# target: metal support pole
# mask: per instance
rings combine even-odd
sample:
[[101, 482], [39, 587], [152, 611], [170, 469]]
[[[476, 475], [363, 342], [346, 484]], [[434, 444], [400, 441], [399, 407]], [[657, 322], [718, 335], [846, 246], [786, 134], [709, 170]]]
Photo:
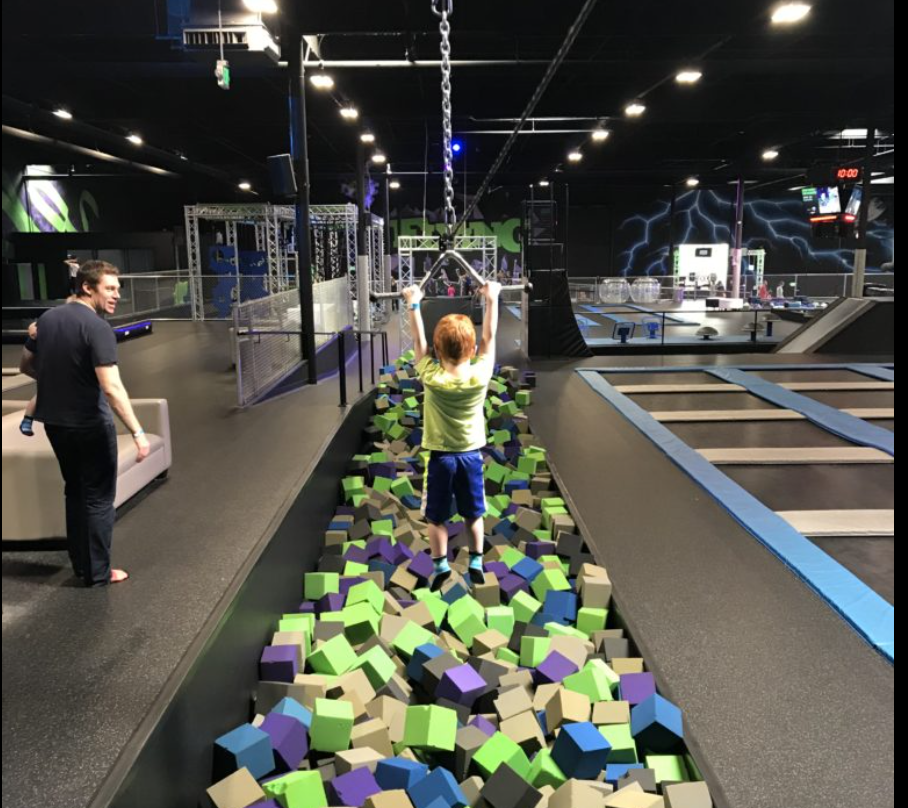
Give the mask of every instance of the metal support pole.
[[338, 347], [338, 373], [339, 379], [341, 408], [346, 408], [348, 404], [346, 368], [346, 346], [345, 333], [341, 331], [337, 333]]
[[852, 286], [852, 296], [863, 299], [868, 247], [867, 231], [869, 224], [869, 213], [872, 190], [872, 176], [873, 162], [876, 140], [875, 120], [871, 117], [868, 122], [868, 131], [864, 162], [863, 192], [860, 211], [857, 237], [857, 247], [855, 251], [855, 263]]
[[361, 332], [357, 332], [356, 336], [357, 340], [358, 356], [359, 387], [361, 395], [364, 391], [363, 357], [362, 340], [362, 336]]
[[376, 377], [375, 354], [375, 343], [370, 334], [370, 338], [369, 342], [370, 344], [371, 366], [371, 383], [373, 387], [376, 385]]
[[357, 148], [357, 203], [358, 207], [357, 230], [357, 249], [356, 270], [357, 308], [359, 329], [364, 332], [371, 330], [371, 324], [369, 290], [369, 281], [370, 265], [366, 202], [366, 156], [364, 143], [360, 142]]
[[733, 267], [731, 287], [734, 299], [738, 299], [741, 295], [741, 280], [743, 257], [743, 246], [745, 203], [745, 184], [742, 176], [737, 182], [737, 199], [735, 219], [735, 244], [733, 258]]
[[296, 232], [300, 274], [299, 293], [302, 331], [301, 342], [301, 353], [308, 365], [308, 382], [313, 385], [318, 384], [317, 355], [315, 333], [313, 285], [312, 276], [310, 214], [310, 176], [309, 172], [304, 51], [305, 45], [297, 24], [291, 21], [286, 30], [290, 83], [290, 97], [289, 102], [291, 150], [294, 160], [298, 189], [296, 209]]

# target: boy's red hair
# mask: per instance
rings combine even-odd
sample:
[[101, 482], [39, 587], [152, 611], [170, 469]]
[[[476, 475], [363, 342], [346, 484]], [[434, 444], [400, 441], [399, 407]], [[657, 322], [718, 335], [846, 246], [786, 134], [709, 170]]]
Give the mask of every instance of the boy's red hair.
[[436, 355], [439, 361], [446, 361], [458, 364], [474, 356], [476, 348], [476, 333], [474, 324], [470, 318], [461, 314], [447, 315], [438, 323], [434, 335], [434, 346]]

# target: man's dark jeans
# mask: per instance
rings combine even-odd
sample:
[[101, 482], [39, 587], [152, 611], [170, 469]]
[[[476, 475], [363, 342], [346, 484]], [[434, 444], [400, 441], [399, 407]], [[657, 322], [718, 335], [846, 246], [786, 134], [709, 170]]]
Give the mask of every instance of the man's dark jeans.
[[111, 571], [111, 547], [115, 513], [114, 503], [116, 492], [118, 457], [116, 430], [113, 423], [102, 423], [95, 427], [77, 428], [46, 425], [46, 432], [58, 461], [65, 483], [66, 518], [68, 549], [74, 572], [89, 586], [105, 586], [109, 584]]

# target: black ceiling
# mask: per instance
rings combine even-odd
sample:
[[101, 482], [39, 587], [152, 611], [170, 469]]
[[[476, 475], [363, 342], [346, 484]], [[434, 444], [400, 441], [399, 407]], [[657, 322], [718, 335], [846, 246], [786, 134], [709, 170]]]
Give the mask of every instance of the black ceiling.
[[[601, 0], [536, 113], [537, 118], [587, 118], [538, 124], [536, 129], [590, 129], [598, 118], [607, 119], [614, 135], [607, 144], [595, 147], [583, 133], [539, 134], [521, 136], [500, 182], [525, 182], [553, 173], [571, 147], [582, 145], [586, 158], [579, 168], [564, 168], [575, 178], [646, 184], [676, 182], [696, 173], [705, 182], [727, 182], [739, 175], [763, 182], [790, 177], [818, 161], [857, 161], [862, 152], [831, 141], [828, 133], [874, 121], [880, 130], [894, 132], [894, 0], [817, 0], [809, 21], [784, 31], [768, 21], [775, 0], [637, 0], [629, 3]], [[117, 136], [106, 147], [130, 152], [119, 140], [128, 131], [139, 131], [150, 145], [225, 172], [225, 177], [262, 179], [266, 155], [288, 151], [287, 71], [265, 60], [234, 59], [233, 90], [219, 91], [212, 74], [214, 57], [188, 54], [167, 33], [167, 0], [94, 0], [90, 2], [3, 0], [3, 123], [66, 139], [67, 127], [38, 113], [29, 115], [13, 99], [45, 111], [65, 103], [81, 122]], [[460, 165], [475, 186], [506, 140], [503, 135], [468, 133], [512, 128], [505, 119], [519, 116], [583, 3], [579, 0], [454, 0], [454, 59], [510, 61], [509, 65], [456, 67], [454, 77], [455, 130], [467, 146]], [[332, 69], [337, 85], [334, 97], [309, 92], [311, 163], [315, 180], [353, 171], [359, 127], [341, 121], [336, 103], [343, 97], [355, 102], [397, 171], [422, 171], [428, 141], [430, 169], [440, 163], [440, 94], [438, 69], [412, 67], [401, 69]], [[303, 32], [322, 35], [321, 55], [324, 60], [438, 59], [438, 31], [430, 0], [283, 0], [283, 15], [298, 14]], [[673, 75], [686, 65], [700, 68], [705, 78], [693, 88], [678, 87]], [[622, 115], [625, 103], [643, 94], [649, 108], [642, 120], [630, 121]], [[215, 12], [218, 0], [192, 0], [194, 20]], [[782, 157], [770, 167], [760, 160], [764, 148], [781, 147]], [[222, 0], [228, 22], [242, 6], [239, 0]], [[879, 169], [894, 170], [893, 154], [880, 160]]]

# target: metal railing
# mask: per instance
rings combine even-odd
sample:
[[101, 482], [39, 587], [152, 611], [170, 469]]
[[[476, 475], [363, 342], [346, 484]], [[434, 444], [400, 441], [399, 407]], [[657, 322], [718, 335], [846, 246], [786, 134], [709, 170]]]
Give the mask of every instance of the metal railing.
[[[304, 360], [302, 321], [298, 294], [295, 289], [233, 306], [233, 351], [237, 377], [238, 402], [241, 407], [246, 407], [265, 396], [300, 368]], [[320, 348], [337, 335], [353, 328], [353, 310], [345, 277], [314, 285], [314, 314], [316, 345]]]
[[[631, 342], [635, 345], [649, 344], [663, 346], [677, 344], [693, 345], [698, 343], [777, 344], [804, 325], [805, 320], [785, 319], [769, 309], [754, 309], [750, 311], [715, 309], [682, 309], [662, 310], [641, 308], [633, 312], [618, 303], [604, 306], [608, 310], [597, 314], [608, 322], [577, 312], [578, 326], [585, 341], [595, 340], [596, 347], [609, 347], [604, 342], [611, 340], [616, 347]], [[823, 309], [804, 310], [805, 318]]]
[[[852, 295], [852, 273], [792, 273], [788, 274], [765, 274], [764, 279], [774, 297], [780, 284], [784, 286], [785, 297], [789, 299], [802, 296], [823, 300], [829, 300]], [[616, 276], [591, 276], [587, 277], [572, 277], [568, 279], [572, 303], [597, 304], [601, 302], [599, 292], [602, 283], [607, 280], [615, 280]], [[707, 285], [696, 289], [690, 285], [676, 288], [674, 276], [629, 276], [623, 279], [632, 284], [639, 277], [657, 280], [662, 284], [662, 301], [676, 300], [676, 292], [683, 288], [686, 296], [704, 298], [713, 294]], [[865, 283], [889, 287], [894, 291], [895, 273], [870, 273], [865, 276]], [[747, 296], [756, 296], [755, 277], [748, 275], [744, 279]], [[727, 290], [723, 294], [729, 296]]]

